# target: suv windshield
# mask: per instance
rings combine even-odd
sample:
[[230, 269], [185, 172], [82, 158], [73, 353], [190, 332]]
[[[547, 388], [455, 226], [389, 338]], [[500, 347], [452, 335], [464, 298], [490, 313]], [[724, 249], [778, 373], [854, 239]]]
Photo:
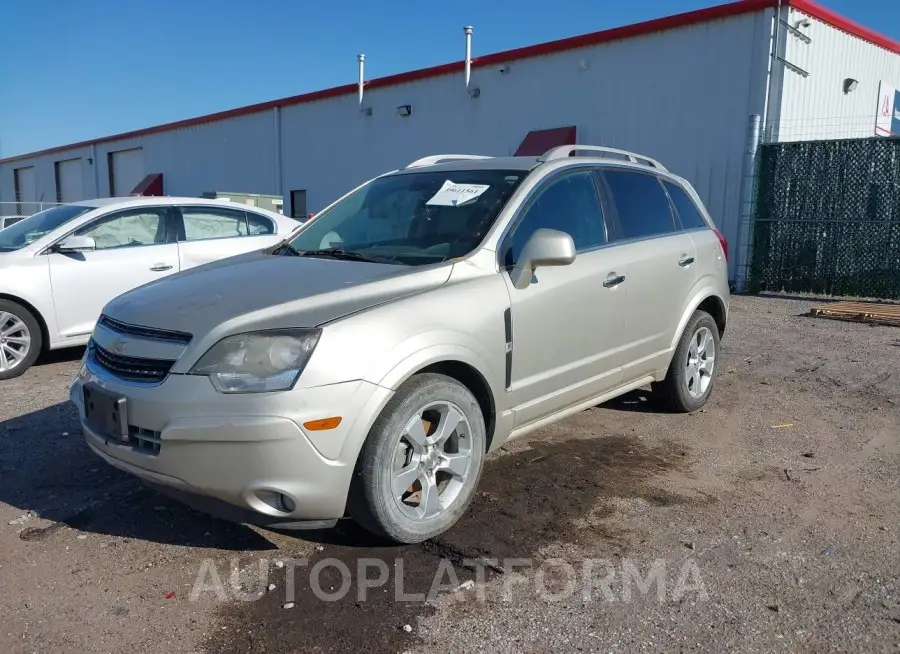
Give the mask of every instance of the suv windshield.
[[0, 231], [0, 252], [17, 250], [42, 237], [65, 223], [86, 212], [91, 211], [95, 207], [76, 205], [62, 205], [42, 211], [20, 221]]
[[480, 243], [513, 192], [529, 172], [520, 170], [469, 170], [465, 171], [401, 173], [378, 178], [359, 189], [328, 210], [314, 217], [280, 252], [286, 254], [313, 256], [330, 256], [411, 265], [427, 265], [467, 255]]

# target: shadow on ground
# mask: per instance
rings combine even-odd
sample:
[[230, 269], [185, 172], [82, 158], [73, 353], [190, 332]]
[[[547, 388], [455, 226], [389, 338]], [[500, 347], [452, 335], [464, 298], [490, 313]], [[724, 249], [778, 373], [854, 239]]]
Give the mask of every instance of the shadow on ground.
[[653, 486], [655, 475], [687, 465], [686, 454], [675, 444], [652, 450], [636, 438], [608, 437], [593, 439], [538, 443], [528, 451], [496, 457], [489, 461], [472, 507], [453, 529], [436, 539], [420, 545], [400, 547], [378, 542], [347, 523], [332, 532], [321, 551], [305, 561], [289, 563], [281, 569], [269, 564], [267, 582], [275, 583], [277, 588], [249, 601], [224, 604], [207, 646], [209, 652], [354, 651], [364, 642], [368, 651], [402, 651], [414, 643], [416, 619], [434, 610], [424, 601], [432, 592], [449, 590], [481, 574], [483, 580], [502, 575], [511, 558], [530, 559], [535, 566], [542, 548], [552, 543], [593, 544], [611, 558], [626, 551], [629, 536], [613, 525], [614, 501], [638, 498], [659, 506], [691, 501]]
[[84, 354], [85, 347], [82, 346], [78, 347], [74, 347], [48, 351], [41, 354], [34, 365], [37, 367], [54, 364], [79, 361]]
[[648, 390], [642, 389], [636, 389], [613, 399], [599, 406], [598, 408], [626, 412], [653, 413], [670, 413], [670, 411], [655, 400], [653, 393]]
[[26, 513], [33, 512], [52, 524], [33, 527], [25, 520], [19, 535], [25, 541], [47, 540], [66, 528], [107, 535], [140, 539], [160, 543], [234, 550], [265, 550], [275, 547], [252, 529], [212, 518], [169, 500], [146, 488], [132, 477], [111, 467], [90, 452], [82, 437], [75, 409], [68, 401], [0, 423], [0, 501]]
[[[664, 491], [653, 483], [657, 475], [687, 466], [687, 454], [674, 443], [651, 449], [636, 437], [610, 436], [588, 439], [539, 441], [527, 450], [490, 458], [471, 508], [454, 528], [437, 539], [415, 546], [399, 547], [379, 541], [347, 522], [331, 532], [292, 532], [295, 536], [321, 543], [308, 560], [293, 570], [289, 585], [286, 567], [266, 567], [276, 588], [249, 601], [225, 602], [209, 635], [208, 652], [351, 651], [364, 642], [370, 651], [401, 651], [416, 640], [416, 632], [403, 629], [434, 610], [425, 600], [430, 593], [455, 588], [480, 572], [486, 580], [504, 573], [509, 558], [529, 559], [537, 566], [543, 547], [557, 542], [593, 546], [610, 559], [627, 551], [630, 536], [618, 527], [614, 516], [616, 501], [640, 499], [658, 506], [693, 501]], [[19, 535], [25, 541], [50, 540], [69, 529], [157, 542], [248, 553], [257, 560], [276, 546], [251, 528], [215, 519], [168, 500], [96, 458], [84, 444], [73, 405], [65, 402], [0, 423], [0, 501], [51, 522], [35, 528], [25, 523]], [[651, 407], [638, 391], [603, 407], [628, 411]], [[295, 602], [292, 609], [283, 608], [286, 601]]]

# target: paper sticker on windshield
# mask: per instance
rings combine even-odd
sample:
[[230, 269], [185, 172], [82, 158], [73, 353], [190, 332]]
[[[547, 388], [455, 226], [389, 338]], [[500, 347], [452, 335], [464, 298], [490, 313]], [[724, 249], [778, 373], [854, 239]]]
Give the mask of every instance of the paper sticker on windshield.
[[426, 202], [426, 205], [439, 206], [458, 206], [473, 201], [486, 191], [491, 186], [478, 184], [457, 184], [447, 179], [441, 188], [433, 197]]

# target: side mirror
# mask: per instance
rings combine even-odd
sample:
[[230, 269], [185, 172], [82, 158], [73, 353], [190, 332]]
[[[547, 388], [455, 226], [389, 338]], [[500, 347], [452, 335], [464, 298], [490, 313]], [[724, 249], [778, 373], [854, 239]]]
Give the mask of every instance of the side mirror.
[[563, 266], [571, 264], [575, 260], [576, 252], [574, 241], [569, 234], [557, 230], [547, 229], [537, 229], [526, 243], [519, 258], [510, 274], [513, 285], [518, 289], [526, 289], [531, 283], [536, 269], [545, 266]]
[[96, 249], [96, 243], [93, 237], [81, 235], [71, 235], [56, 245], [56, 251], [62, 253], [70, 253], [77, 252], [92, 251]]

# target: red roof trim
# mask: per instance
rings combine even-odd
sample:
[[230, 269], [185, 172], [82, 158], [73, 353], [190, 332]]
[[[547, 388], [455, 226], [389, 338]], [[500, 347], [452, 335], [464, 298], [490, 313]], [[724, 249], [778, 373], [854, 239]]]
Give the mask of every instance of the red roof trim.
[[790, 4], [793, 8], [809, 15], [836, 28], [900, 55], [900, 43], [893, 40], [840, 15], [829, 9], [809, 0], [791, 0]]
[[[734, 2], [638, 23], [473, 58], [473, 66], [495, 65], [640, 36], [740, 15], [775, 7], [778, 0], [739, 0]], [[0, 164], [114, 141], [138, 137], [252, 114], [278, 107], [286, 107], [356, 93], [358, 86], [354, 83], [215, 113], [133, 131], [1, 159]], [[782, 4], [788, 5], [833, 26], [895, 53], [900, 53], [900, 44], [808, 0], [784, 0]], [[364, 83], [367, 89], [383, 88], [463, 71], [464, 61], [450, 63], [374, 79]]]

